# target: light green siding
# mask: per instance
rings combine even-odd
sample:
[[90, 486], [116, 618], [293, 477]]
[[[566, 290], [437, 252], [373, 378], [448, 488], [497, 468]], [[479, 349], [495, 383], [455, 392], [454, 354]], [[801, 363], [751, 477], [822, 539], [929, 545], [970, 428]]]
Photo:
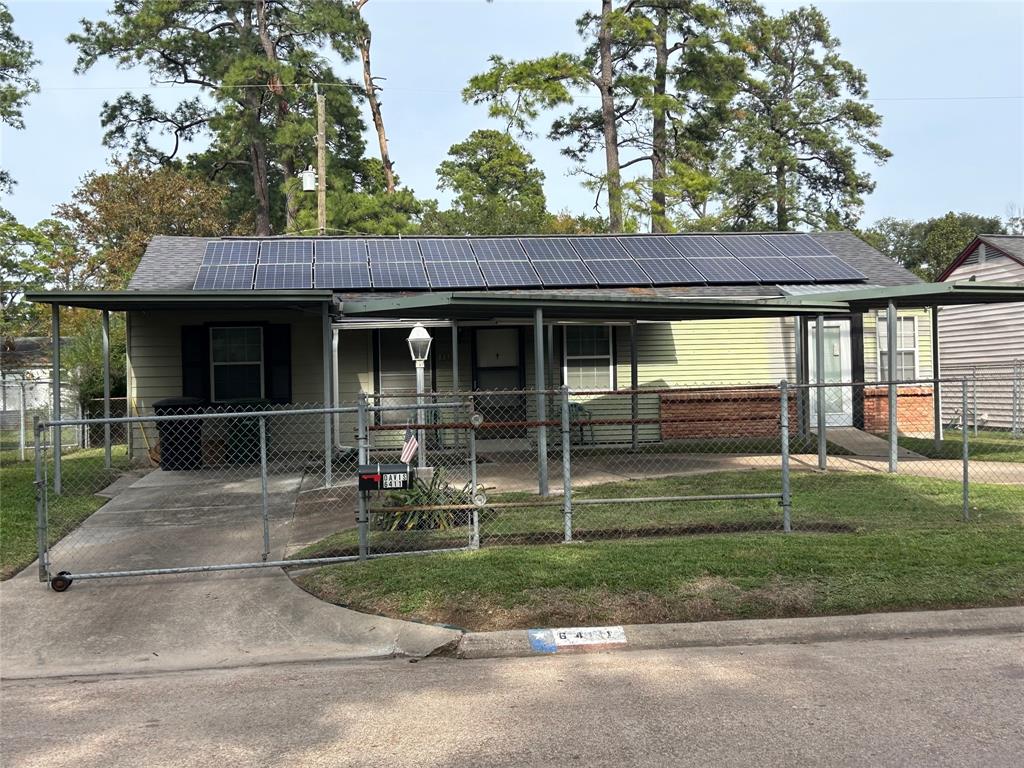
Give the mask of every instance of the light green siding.
[[[199, 312], [175, 311], [149, 311], [129, 313], [128, 365], [128, 396], [133, 415], [152, 414], [152, 404], [160, 399], [182, 396], [181, 357], [182, 326], [221, 322], [232, 323], [244, 322], [287, 324], [291, 326], [292, 367], [292, 404], [296, 406], [323, 403], [322, 338], [320, 316], [279, 310], [235, 312], [224, 310]], [[281, 448], [313, 442], [312, 434], [318, 428], [309, 418], [299, 427], [294, 420], [287, 427], [271, 419], [268, 436]], [[137, 426], [132, 433], [133, 454], [138, 458], [144, 457], [148, 448], [156, 444], [156, 433], [153, 425], [146, 425], [144, 435]]]

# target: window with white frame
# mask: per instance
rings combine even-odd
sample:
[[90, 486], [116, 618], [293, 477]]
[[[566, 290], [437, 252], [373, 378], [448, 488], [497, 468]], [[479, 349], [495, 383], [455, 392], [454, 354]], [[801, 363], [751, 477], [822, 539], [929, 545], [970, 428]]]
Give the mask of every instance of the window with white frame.
[[571, 389], [577, 390], [594, 389], [611, 389], [613, 385], [611, 326], [595, 326], [565, 326], [563, 330], [563, 376], [565, 384]]
[[262, 398], [264, 390], [263, 329], [257, 326], [210, 327], [211, 381], [211, 399], [215, 402], [226, 402]]
[[[918, 378], [918, 359], [917, 318], [912, 316], [902, 317], [898, 316], [896, 321], [897, 335], [894, 380], [899, 381], [913, 380]], [[888, 326], [885, 314], [877, 316], [878, 364], [878, 375], [881, 380], [889, 380], [889, 359]]]

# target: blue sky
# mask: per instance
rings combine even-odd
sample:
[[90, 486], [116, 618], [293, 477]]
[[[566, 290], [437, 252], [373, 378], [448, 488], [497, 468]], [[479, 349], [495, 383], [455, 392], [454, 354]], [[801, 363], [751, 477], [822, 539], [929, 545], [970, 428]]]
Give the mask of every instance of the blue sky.
[[[864, 224], [885, 216], [920, 219], [958, 210], [1005, 217], [1008, 204], [1024, 205], [1024, 4], [1017, 2], [848, 2], [818, 2], [842, 42], [844, 55], [867, 73], [872, 97], [884, 118], [881, 140], [895, 155], [884, 168], [873, 169], [878, 188], [867, 202]], [[374, 69], [384, 80], [383, 107], [396, 169], [404, 182], [422, 196], [436, 196], [434, 171], [452, 144], [489, 122], [483, 108], [463, 104], [459, 95], [469, 76], [483, 70], [491, 53], [520, 58], [577, 48], [573, 19], [597, 2], [545, 2], [462, 0], [455, 2], [372, 0], [366, 9], [374, 31]], [[89, 1], [11, 0], [17, 32], [31, 41], [42, 64], [37, 73], [42, 87], [25, 114], [27, 130], [0, 133], [0, 162], [19, 181], [14, 193], [0, 203], [27, 224], [39, 220], [67, 198], [83, 173], [104, 167], [110, 154], [101, 144], [100, 107], [126, 89], [150, 88], [145, 70], [120, 70], [104, 62], [82, 77], [73, 74], [75, 50], [64, 42], [81, 17], [102, 18], [109, 4]], [[550, 209], [592, 213], [593, 200], [543, 131], [528, 146], [547, 176], [545, 186]], [[158, 100], [169, 104], [192, 91], [161, 89], [152, 91]], [[796, 4], [776, 2], [765, 4], [773, 12]]]

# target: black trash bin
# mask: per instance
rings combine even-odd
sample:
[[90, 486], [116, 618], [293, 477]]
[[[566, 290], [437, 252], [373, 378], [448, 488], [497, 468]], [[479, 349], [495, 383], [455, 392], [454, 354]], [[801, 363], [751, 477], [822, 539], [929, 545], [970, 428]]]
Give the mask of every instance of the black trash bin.
[[[237, 417], [228, 419], [227, 432], [227, 463], [238, 465], [248, 465], [260, 463], [259, 417]], [[229, 409], [247, 413], [257, 413], [269, 408], [271, 402], [261, 399], [231, 401]]]
[[[160, 453], [160, 467], [164, 470], [194, 470], [202, 467], [202, 423], [198, 418], [178, 421], [156, 421], [159, 439]], [[158, 416], [202, 413], [208, 404], [203, 399], [187, 397], [175, 397], [160, 400], [153, 403], [154, 412]]]

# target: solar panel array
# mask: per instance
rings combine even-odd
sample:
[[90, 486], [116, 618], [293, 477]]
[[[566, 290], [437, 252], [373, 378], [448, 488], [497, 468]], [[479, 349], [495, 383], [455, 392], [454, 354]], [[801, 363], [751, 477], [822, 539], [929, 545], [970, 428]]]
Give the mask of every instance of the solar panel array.
[[572, 237], [441, 238], [220, 240], [208, 243], [194, 286], [194, 290], [229, 290], [322, 288], [342, 291], [593, 287], [861, 282], [866, 279], [862, 273], [828, 251], [819, 241], [805, 234], [736, 234], [732, 235], [639, 235]]

